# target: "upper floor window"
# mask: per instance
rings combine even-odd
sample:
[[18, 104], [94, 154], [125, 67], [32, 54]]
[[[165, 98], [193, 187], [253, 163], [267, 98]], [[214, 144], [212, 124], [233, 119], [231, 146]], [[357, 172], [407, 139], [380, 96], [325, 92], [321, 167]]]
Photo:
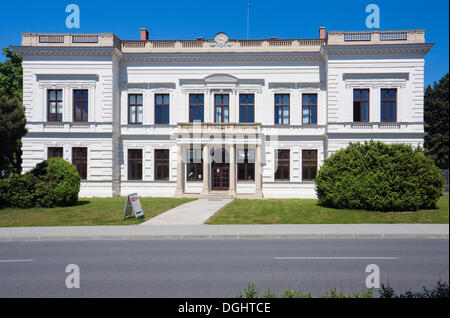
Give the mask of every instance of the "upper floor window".
[[302, 180], [305, 181], [315, 180], [317, 173], [317, 150], [302, 150]]
[[128, 180], [142, 180], [142, 149], [129, 149], [128, 152]]
[[395, 122], [397, 119], [397, 89], [381, 89], [381, 121], [384, 122]]
[[73, 148], [72, 153], [72, 162], [73, 164], [76, 168], [82, 180], [86, 180], [87, 178], [87, 148]]
[[169, 94], [156, 94], [155, 97], [155, 123], [158, 124], [169, 124]]
[[189, 153], [188, 154], [189, 156], [187, 166], [187, 180], [190, 181], [199, 181], [203, 180], [203, 165], [202, 150], [200, 149], [189, 149]]
[[155, 150], [155, 180], [169, 180], [169, 151], [168, 149], [165, 149], [161, 150]]
[[276, 150], [277, 161], [277, 165], [275, 175], [275, 180], [285, 181], [289, 181], [290, 179], [290, 150]]
[[88, 120], [88, 90], [86, 89], [78, 89], [73, 91], [73, 99], [74, 119], [72, 119], [76, 122], [87, 122]]
[[63, 158], [63, 147], [49, 147], [48, 150], [48, 159], [53, 158]]
[[143, 95], [141, 94], [129, 94], [128, 97], [128, 114], [129, 118], [128, 122], [131, 124], [142, 124], [143, 116]]
[[47, 98], [48, 102], [48, 110], [47, 108], [48, 114], [48, 121], [62, 121], [63, 103], [62, 91], [63, 90], [60, 89], [56, 90], [48, 90], [48, 94]]
[[369, 120], [369, 89], [354, 89], [353, 94], [353, 121], [356, 122], [368, 122]]
[[275, 94], [275, 124], [278, 125], [288, 125], [290, 121], [290, 95], [288, 94]]
[[242, 181], [251, 180], [255, 180], [255, 150], [253, 149], [238, 149], [237, 154], [237, 164], [238, 176], [238, 180]]
[[215, 122], [218, 123], [228, 123], [229, 121], [229, 95], [227, 94], [216, 94], [215, 97]]
[[202, 94], [190, 94], [189, 97], [189, 121], [192, 122], [197, 121], [204, 122], [204, 95]]
[[302, 97], [302, 123], [305, 125], [311, 124], [313, 125], [317, 124], [317, 94], [303, 94]]
[[240, 94], [240, 100], [239, 111], [240, 123], [254, 123], [254, 94]]

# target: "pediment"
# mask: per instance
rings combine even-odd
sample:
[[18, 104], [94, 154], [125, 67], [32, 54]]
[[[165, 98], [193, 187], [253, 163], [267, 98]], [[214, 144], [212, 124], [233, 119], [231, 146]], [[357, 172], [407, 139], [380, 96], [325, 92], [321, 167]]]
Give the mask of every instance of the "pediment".
[[228, 74], [213, 74], [204, 78], [204, 82], [207, 83], [236, 83], [238, 82], [238, 78]]

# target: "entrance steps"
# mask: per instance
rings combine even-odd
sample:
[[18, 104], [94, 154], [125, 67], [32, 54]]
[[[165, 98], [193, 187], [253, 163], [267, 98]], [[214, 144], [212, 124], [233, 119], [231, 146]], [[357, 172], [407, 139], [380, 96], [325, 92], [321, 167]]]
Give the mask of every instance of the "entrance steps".
[[209, 200], [210, 201], [218, 201], [226, 199], [234, 199], [235, 197], [236, 196], [228, 193], [218, 192], [211, 192], [207, 194], [202, 194], [200, 198]]

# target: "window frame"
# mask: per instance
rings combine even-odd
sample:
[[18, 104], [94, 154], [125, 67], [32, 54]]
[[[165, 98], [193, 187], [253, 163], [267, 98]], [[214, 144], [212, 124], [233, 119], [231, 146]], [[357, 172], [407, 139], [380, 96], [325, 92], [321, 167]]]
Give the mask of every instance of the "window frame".
[[[73, 148], [72, 149], [72, 163], [76, 168], [76, 169], [80, 176], [81, 180], [87, 180], [88, 174], [88, 148], [86, 147], [75, 147]], [[85, 158], [78, 157], [76, 156], [77, 150], [85, 150], [86, 154]], [[81, 170], [81, 174], [79, 168], [80, 166], [85, 168]], [[81, 162], [79, 161], [85, 161], [83, 162], [79, 163]]]
[[[398, 101], [397, 103], [398, 96], [398, 92], [397, 88], [381, 88], [380, 91], [380, 122], [393, 122], [391, 123], [397, 122], [397, 109]], [[393, 102], [395, 104], [394, 108], [395, 118], [394, 120], [389, 120], [389, 108], [390, 110], [389, 103]], [[382, 93], [385, 89], [387, 92], [387, 96], [389, 96], [389, 91], [395, 91], [395, 97], [394, 99], [386, 98], [388, 99], [383, 99], [383, 95]], [[382, 105], [383, 101], [387, 103], [387, 111], [386, 118], [388, 119], [384, 120], [382, 118]]]
[[[275, 181], [290, 181], [290, 149], [276, 149], [276, 155], [277, 155], [276, 159], [276, 163], [277, 163], [275, 172], [274, 177]], [[288, 154], [287, 158], [281, 158], [280, 160], [280, 153], [284, 153], [283, 152]], [[284, 174], [284, 172], [286, 167], [287, 167], [287, 178]], [[281, 167], [280, 173], [280, 177], [279, 178], [277, 177], [278, 173], [278, 171]]]
[[[304, 125], [317, 125], [318, 123], [318, 94], [316, 93], [306, 93], [302, 94], [302, 107], [301, 111], [302, 123]], [[311, 107], [315, 107], [316, 108], [315, 119], [315, 123], [311, 123]], [[306, 106], [308, 109], [308, 123], [306, 123], [304, 122], [303, 111]], [[316, 102], [315, 104], [311, 103], [311, 96], [313, 96], [313, 94], [316, 98]], [[308, 96], [308, 103], [306, 104], [304, 104], [303, 96]]]
[[[137, 121], [138, 119], [138, 107], [141, 107], [142, 109], [142, 115], [143, 113], [143, 94], [139, 93], [129, 93], [127, 98], [128, 100], [128, 124], [135, 125], [140, 125], [143, 123]], [[135, 122], [131, 122], [131, 107], [135, 107], [136, 108], [135, 113]], [[131, 97], [134, 96], [135, 96], [136, 102], [135, 104], [131, 104]], [[138, 96], [141, 96], [142, 98], [142, 102], [140, 105], [138, 102]]]
[[[217, 123], [229, 123], [230, 121], [230, 94], [214, 94], [214, 122]], [[217, 108], [221, 107], [221, 120], [219, 121], [217, 121]], [[228, 121], [225, 122], [224, 119], [224, 108], [227, 108], [228, 110]], [[228, 98], [228, 104], [223, 103], [224, 96], [227, 96]], [[219, 96], [221, 97], [221, 103], [219, 104], [218, 105], [216, 97]]]
[[[205, 100], [205, 96], [202, 92], [202, 94], [189, 94], [189, 122], [200, 121], [202, 124], [204, 121], [204, 110]], [[203, 98], [203, 103], [196, 103], [192, 104], [191, 101], [191, 97], [194, 97], [192, 96], [196, 96], [196, 100], [197, 102], [199, 101], [199, 97], [202, 96]], [[202, 118], [200, 119], [198, 119], [198, 109], [201, 108], [203, 109], [202, 114]], [[192, 116], [193, 112], [192, 111], [194, 107], [196, 110], [197, 118], [195, 119], [194, 120]]]
[[[353, 122], [359, 122], [363, 123], [370, 122], [370, 89], [368, 88], [356, 88], [352, 90], [353, 97], [352, 95], [353, 103]], [[367, 102], [367, 120], [362, 120], [362, 104], [363, 102]], [[359, 110], [360, 118], [359, 120], [355, 120], [355, 103], [358, 102], [359, 104]], [[359, 91], [360, 92], [360, 98], [359, 100], [355, 100], [355, 91]], [[361, 98], [362, 95], [361, 92], [364, 92], [362, 91], [367, 91], [367, 100]]]
[[[274, 94], [274, 125], [281, 126], [291, 125], [290, 124], [290, 114], [291, 116], [290, 108], [290, 104], [291, 98], [290, 93], [278, 93]], [[281, 107], [281, 123], [277, 123], [277, 107]], [[288, 111], [288, 122], [284, 124], [284, 107], [287, 107]], [[277, 96], [281, 96], [281, 104], [277, 104], [276, 100]], [[284, 104], [284, 96], [288, 96], [288, 104]]]
[[[159, 181], [169, 181], [170, 177], [170, 153], [169, 149], [155, 149], [154, 157], [155, 161], [154, 166], [155, 170], [154, 171], [154, 180]], [[164, 173], [162, 173], [163, 177], [159, 177], [159, 173], [158, 172], [160, 167], [167, 167], [167, 171], [165, 169], [162, 170]], [[158, 158], [158, 153], [167, 153], [167, 158]], [[167, 176], [164, 176], [165, 171], [167, 174]]]
[[[54, 158], [63, 158], [64, 152], [64, 148], [62, 147], [48, 147], [47, 150], [47, 159]], [[57, 156], [53, 155], [58, 153], [58, 151], [55, 151], [56, 149], [60, 150], [60, 156], [56, 155]]]
[[[76, 122], [88, 122], [89, 120], [89, 89], [73, 89], [73, 100], [72, 98], [73, 106], [73, 121]], [[76, 109], [77, 111], [76, 104], [78, 103], [86, 103], [88, 108], [88, 110], [86, 114], [86, 120], [83, 120], [84, 114], [84, 107], [80, 108], [82, 109], [82, 113], [81, 115], [82, 119], [78, 119]], [[76, 92], [78, 91], [82, 91], [87, 92], [87, 99], [77, 100], [76, 99]]]
[[[256, 153], [256, 149], [251, 149], [246, 148], [242, 149], [237, 149], [237, 153], [238, 157], [240, 151], [244, 151], [244, 162], [237, 162], [237, 181], [250, 181], [254, 182], [255, 180], [255, 162], [249, 162], [249, 152], [252, 151], [254, 152], [253, 157], [255, 158]], [[239, 172], [241, 167], [243, 168], [244, 172], [244, 177], [240, 179], [240, 174]], [[251, 173], [252, 171], [252, 176], [249, 172], [249, 169]]]
[[[64, 106], [63, 102], [64, 98], [63, 93], [63, 89], [48, 89], [47, 92], [47, 121], [50, 122], [62, 122], [63, 120], [63, 112], [59, 113], [58, 113], [58, 103], [62, 103], [62, 107], [64, 110]], [[56, 105], [55, 106], [56, 113], [51, 113], [51, 109], [50, 105], [53, 101]], [[55, 92], [55, 98], [57, 99], [51, 99], [51, 92]], [[61, 99], [58, 99], [58, 92], [61, 92]], [[52, 119], [52, 115], [56, 115], [56, 119]], [[57, 118], [59, 114], [61, 115], [61, 119]]]
[[[313, 181], [316, 179], [318, 170], [318, 150], [316, 149], [306, 149], [302, 150], [302, 181]], [[311, 159], [312, 158], [306, 158], [305, 154], [306, 152], [313, 153], [315, 153], [315, 158]], [[311, 168], [315, 168], [315, 176], [311, 178]], [[308, 175], [306, 178], [304, 172], [305, 167], [308, 167]]]
[[[251, 93], [243, 93], [239, 94], [239, 122], [242, 123], [254, 123], [255, 121], [255, 94]], [[253, 121], [249, 121], [249, 109], [251, 109], [253, 114]], [[245, 120], [244, 120], [241, 115], [242, 115], [241, 109], [245, 107]], [[243, 104], [241, 101], [241, 96], [246, 96], [246, 103]], [[253, 103], [249, 103], [249, 96], [253, 96]]]
[[[154, 108], [155, 124], [158, 125], [169, 125], [170, 123], [170, 94], [168, 93], [159, 93], [154, 95], [154, 103], [155, 107]], [[161, 122], [158, 122], [157, 112], [158, 108], [162, 108]], [[162, 98], [162, 104], [157, 104], [157, 100], [160, 95]], [[164, 117], [166, 110], [167, 112], [167, 122], [168, 123], [164, 122], [165, 115]], [[168, 103], [166, 104], [165, 105], [164, 100], [167, 95], [168, 99]]]
[[[196, 149], [191, 147], [192, 148], [188, 149], [189, 152], [188, 157], [188, 161], [186, 164], [186, 181], [189, 182], [202, 182], [204, 177], [203, 172], [203, 153], [202, 149]], [[201, 160], [200, 162], [195, 162], [195, 153], [196, 151], [200, 154]], [[189, 171], [193, 168], [194, 176], [193, 174], [193, 179], [189, 179]], [[199, 173], [202, 177], [200, 178], [198, 177]]]
[[[128, 149], [128, 180], [131, 181], [142, 181], [143, 179], [143, 150], [141, 149]], [[137, 156], [132, 156], [133, 153], [137, 154]], [[140, 164], [140, 168], [139, 170], [139, 166]]]

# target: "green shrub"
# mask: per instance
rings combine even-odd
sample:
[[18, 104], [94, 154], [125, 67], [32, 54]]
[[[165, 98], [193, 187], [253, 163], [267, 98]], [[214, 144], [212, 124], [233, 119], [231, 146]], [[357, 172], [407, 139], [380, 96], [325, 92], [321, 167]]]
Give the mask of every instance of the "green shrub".
[[37, 179], [35, 195], [34, 194], [36, 205], [43, 207], [51, 207], [75, 205], [78, 200], [78, 195], [80, 188], [80, 177], [76, 169], [73, 165], [61, 158], [52, 158], [39, 164], [31, 172]]
[[370, 142], [352, 144], [348, 147], [338, 151], [330, 157], [326, 159], [316, 178], [316, 190], [320, 205], [330, 207], [339, 208], [362, 209], [378, 211], [415, 211], [420, 209], [435, 208], [436, 203], [443, 191], [444, 182], [439, 170], [431, 160], [425, 156], [424, 152], [420, 147], [416, 148], [402, 144], [395, 144], [389, 145], [379, 142], [370, 141]]
[[8, 206], [9, 199], [8, 198], [8, 180], [6, 179], [0, 179], [0, 208]]
[[9, 177], [9, 178], [2, 181], [4, 189], [2, 196], [6, 206], [18, 208], [30, 208], [35, 205], [34, 201], [34, 197], [35, 187], [36, 180], [33, 175], [29, 174], [22, 175], [14, 174]]

